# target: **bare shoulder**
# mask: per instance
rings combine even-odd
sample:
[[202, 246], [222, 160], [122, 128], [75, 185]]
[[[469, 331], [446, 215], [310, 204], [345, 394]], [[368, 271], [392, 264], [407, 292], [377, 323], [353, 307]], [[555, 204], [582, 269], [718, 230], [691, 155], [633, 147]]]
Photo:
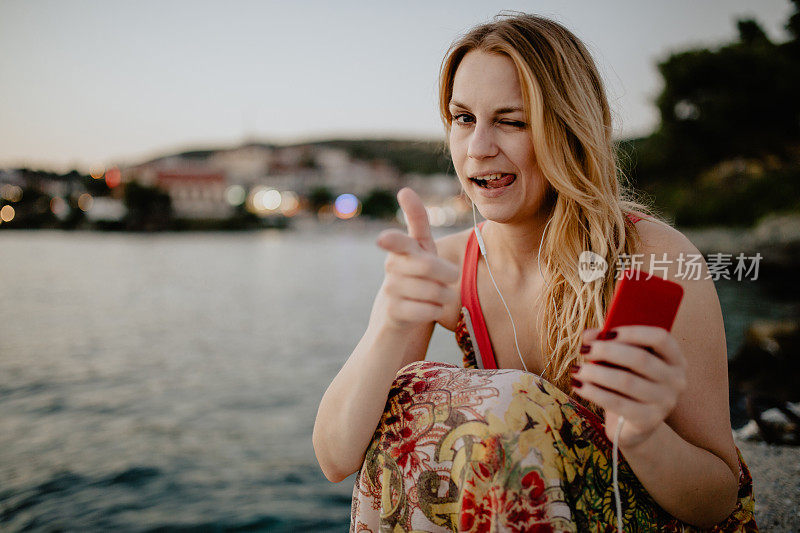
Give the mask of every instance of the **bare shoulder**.
[[635, 224], [641, 238], [641, 245], [638, 251], [642, 255], [643, 263], [641, 269], [683, 285], [684, 291], [688, 291], [704, 300], [709, 298], [714, 301], [708, 303], [714, 306], [718, 306], [716, 290], [708, 270], [708, 266], [703, 255], [693, 243], [681, 232], [677, 229], [664, 223], [647, 220], [641, 220]]
[[642, 219], [635, 224], [642, 242], [637, 252], [643, 260], [642, 269], [662, 277], [671, 278], [675, 282], [688, 281], [709, 281], [705, 285], [713, 286], [713, 282], [706, 279], [707, 273], [707, 267], [701, 253], [691, 241], [677, 229], [664, 223], [650, 220]]
[[669, 253], [682, 251], [687, 252], [692, 250], [697, 252], [697, 250], [688, 238], [675, 228], [664, 223], [647, 219], [642, 219], [635, 224], [642, 241], [642, 253], [649, 253], [661, 251]]

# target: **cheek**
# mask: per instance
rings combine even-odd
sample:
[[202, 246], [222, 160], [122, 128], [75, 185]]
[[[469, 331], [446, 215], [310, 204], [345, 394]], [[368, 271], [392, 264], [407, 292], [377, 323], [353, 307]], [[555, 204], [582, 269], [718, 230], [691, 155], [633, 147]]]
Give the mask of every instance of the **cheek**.
[[459, 136], [455, 128], [452, 128], [449, 133], [448, 140], [451, 153], [455, 154], [460, 148], [460, 144]]
[[466, 157], [467, 146], [457, 133], [451, 132], [449, 136], [449, 149], [454, 165], [458, 169], [460, 164], [462, 164]]
[[537, 168], [537, 159], [532, 144], [528, 141], [524, 141], [514, 147], [514, 159], [521, 168], [531, 172], [535, 171]]

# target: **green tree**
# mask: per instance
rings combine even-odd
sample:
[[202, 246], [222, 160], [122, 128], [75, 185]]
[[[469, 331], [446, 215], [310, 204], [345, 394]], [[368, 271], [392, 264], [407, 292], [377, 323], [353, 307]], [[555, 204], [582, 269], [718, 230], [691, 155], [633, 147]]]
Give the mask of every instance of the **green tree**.
[[773, 42], [756, 20], [746, 19], [737, 21], [738, 39], [713, 49], [692, 49], [672, 54], [657, 65], [665, 86], [656, 101], [660, 115], [660, 124], [651, 136], [621, 141], [617, 146], [623, 170], [636, 186], [657, 203], [659, 209], [681, 225], [729, 224], [751, 225], [767, 213], [800, 211], [800, 102], [800, 31], [800, 0], [793, 0], [794, 12], [785, 24], [790, 37], [786, 42]]
[[362, 214], [374, 218], [382, 218], [386, 219], [394, 217], [399, 207], [395, 195], [390, 191], [383, 189], [374, 189], [366, 196], [362, 203]]
[[664, 88], [657, 101], [662, 123], [650, 141], [663, 155], [655, 163], [690, 171], [696, 171], [724, 159], [734, 157], [761, 157], [775, 155], [785, 158], [790, 157], [787, 147], [800, 141], [800, 68], [796, 52], [796, 39], [782, 44], [773, 43], [754, 19], [738, 21], [739, 40], [715, 50], [697, 49], [674, 54], [657, 66], [664, 80]]

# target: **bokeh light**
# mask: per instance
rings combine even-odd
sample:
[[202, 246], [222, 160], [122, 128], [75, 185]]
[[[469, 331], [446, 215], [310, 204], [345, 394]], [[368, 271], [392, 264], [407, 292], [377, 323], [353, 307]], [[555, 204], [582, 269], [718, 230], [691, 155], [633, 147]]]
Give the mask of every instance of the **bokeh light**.
[[63, 198], [59, 197], [53, 197], [50, 202], [50, 209], [53, 214], [57, 217], [63, 219], [68, 215], [69, 211], [69, 207], [67, 203]]
[[430, 225], [434, 227], [449, 226], [454, 225], [457, 219], [457, 213], [455, 209], [448, 205], [443, 206], [432, 206], [426, 209], [428, 216]]
[[8, 201], [13, 202], [18, 202], [22, 199], [23, 191], [21, 187], [15, 185], [9, 184], [4, 184], [0, 189], [0, 197]]
[[330, 223], [334, 221], [336, 217], [334, 210], [332, 206], [328, 204], [320, 207], [317, 212], [317, 216], [319, 221], [325, 223]]
[[247, 209], [251, 212], [260, 216], [266, 216], [279, 207], [281, 203], [281, 193], [274, 189], [261, 186], [252, 189], [250, 195], [247, 200]]
[[349, 219], [358, 216], [361, 209], [361, 205], [357, 197], [352, 194], [346, 193], [338, 196], [334, 203], [334, 212], [337, 217], [341, 219]]
[[114, 188], [121, 184], [121, 172], [117, 167], [113, 167], [105, 173], [105, 177], [106, 183], [109, 188]]
[[248, 211], [255, 214], [260, 215], [264, 213], [262, 201], [263, 194], [265, 190], [263, 187], [254, 187], [250, 192], [246, 200], [246, 207]]
[[81, 211], [86, 212], [90, 210], [94, 202], [94, 201], [91, 195], [87, 193], [80, 194], [78, 201], [78, 206]]
[[93, 165], [90, 169], [90, 176], [94, 179], [98, 180], [103, 178], [105, 173], [105, 165]]
[[281, 203], [281, 193], [274, 189], [270, 189], [266, 191], [265, 190], [262, 200], [264, 208], [270, 211], [278, 209]]
[[431, 226], [435, 227], [442, 226], [444, 222], [445, 217], [442, 208], [435, 206], [425, 208], [427, 213], [429, 222]]
[[246, 191], [242, 186], [238, 185], [232, 185], [226, 189], [225, 194], [226, 201], [232, 206], [237, 206], [241, 205], [245, 202], [246, 198]]
[[280, 211], [284, 216], [291, 217], [299, 212], [300, 204], [298, 195], [292, 191], [284, 191], [281, 195], [281, 202], [279, 207]]
[[11, 222], [14, 218], [16, 214], [14, 208], [10, 205], [4, 205], [0, 210], [0, 219], [4, 222]]

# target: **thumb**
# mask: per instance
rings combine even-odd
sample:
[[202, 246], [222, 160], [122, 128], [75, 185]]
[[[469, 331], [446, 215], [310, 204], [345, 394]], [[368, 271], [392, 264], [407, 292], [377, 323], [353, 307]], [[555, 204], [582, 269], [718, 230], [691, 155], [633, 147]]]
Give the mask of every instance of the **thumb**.
[[407, 221], [409, 236], [416, 240], [424, 250], [436, 254], [437, 252], [431, 231], [427, 212], [419, 196], [411, 189], [407, 187], [400, 190], [397, 196], [398, 202], [405, 215]]
[[395, 229], [389, 229], [382, 232], [376, 241], [377, 245], [387, 251], [402, 254], [410, 254], [419, 249], [418, 243], [407, 234]]

